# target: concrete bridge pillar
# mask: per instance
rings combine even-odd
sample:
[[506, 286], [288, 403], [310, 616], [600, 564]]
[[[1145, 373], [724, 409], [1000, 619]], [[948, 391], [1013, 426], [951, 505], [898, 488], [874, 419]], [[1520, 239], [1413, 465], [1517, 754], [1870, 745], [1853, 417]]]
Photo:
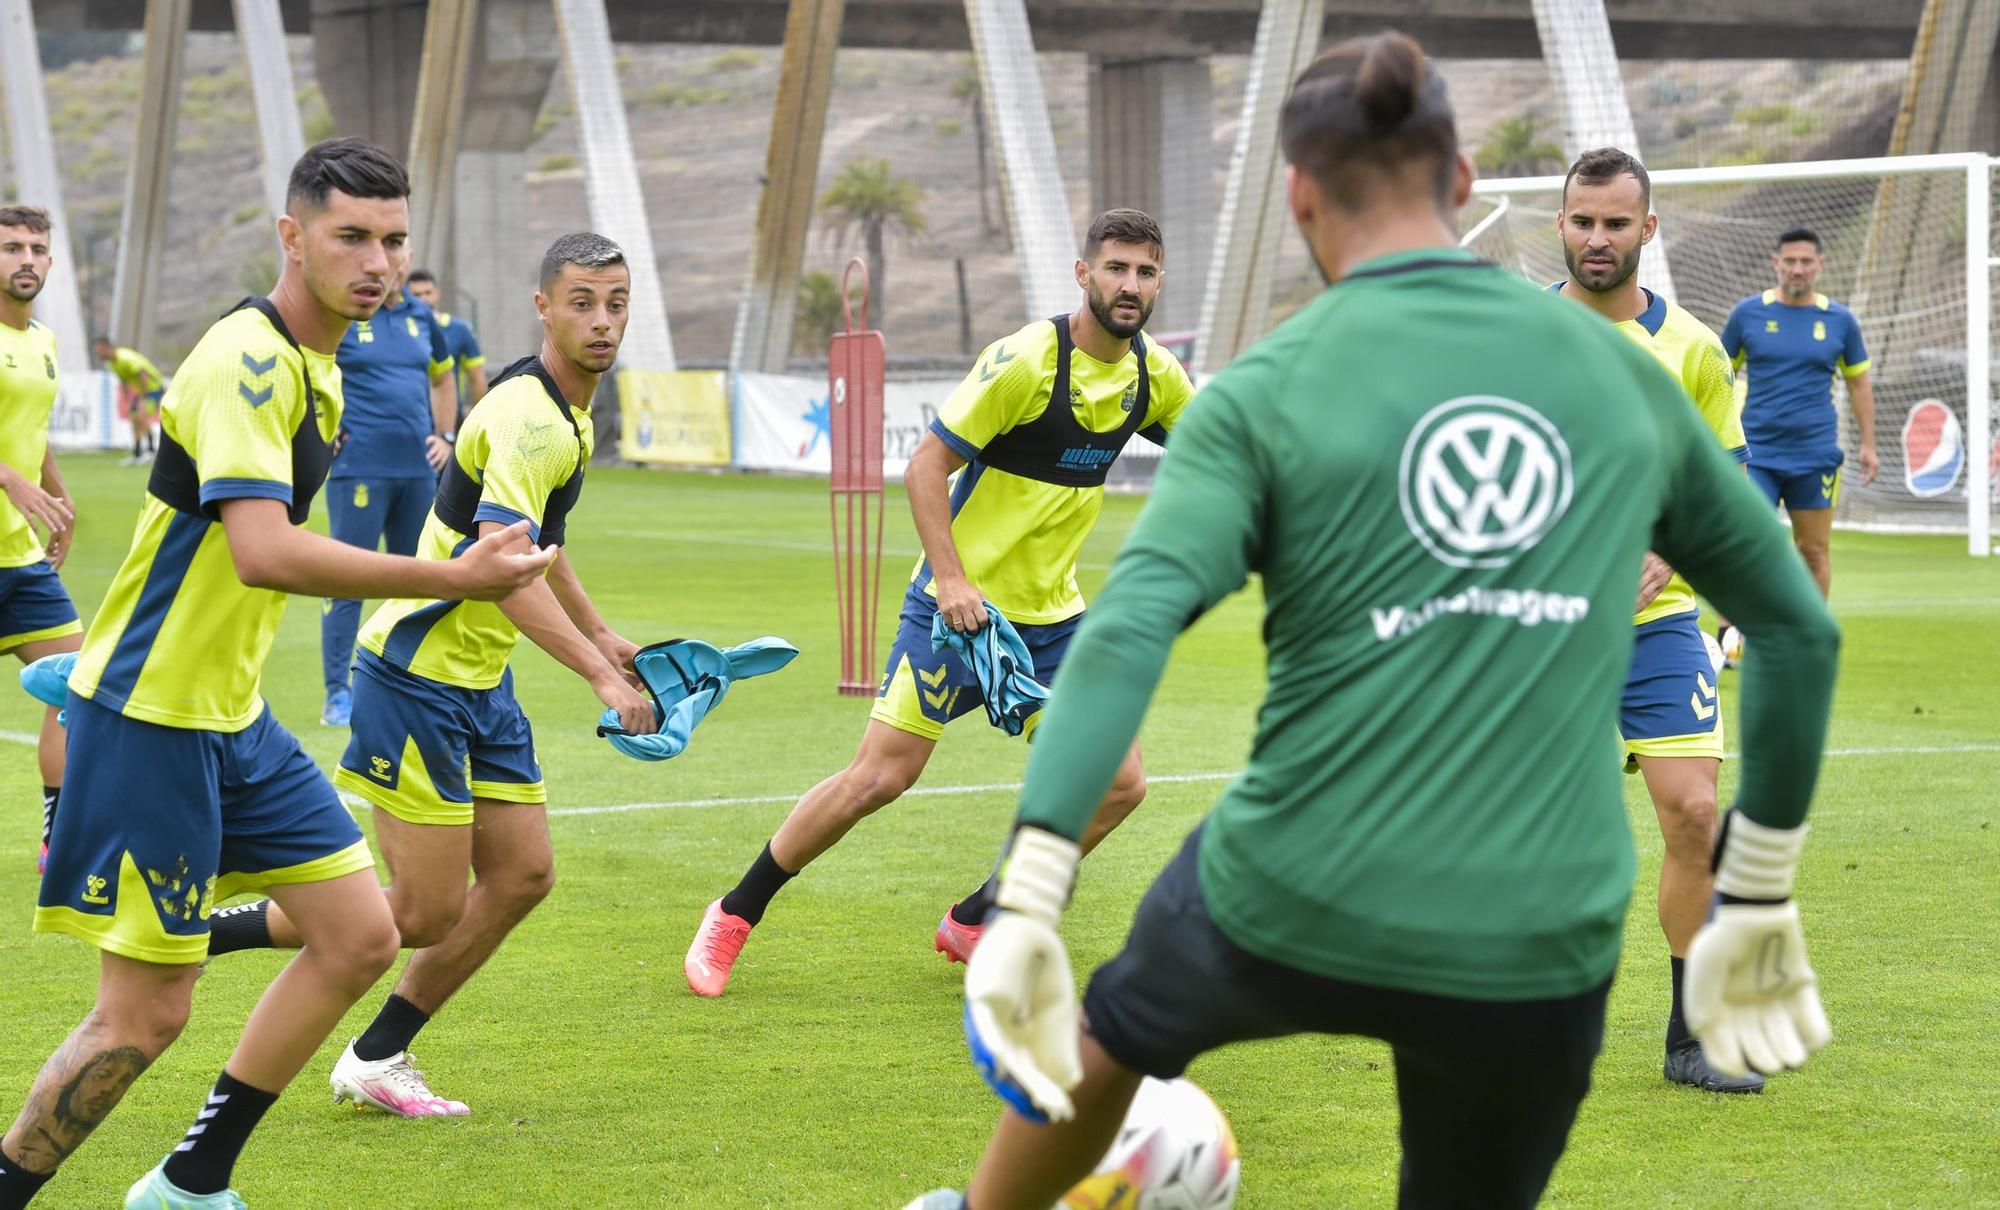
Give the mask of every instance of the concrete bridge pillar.
[[1166, 243], [1164, 289], [1149, 328], [1157, 334], [1192, 331], [1198, 323], [1214, 239], [1213, 90], [1206, 58], [1127, 59], [1093, 58], [1089, 86], [1091, 191], [1093, 212], [1124, 206], [1143, 210], [1160, 222]]
[[341, 134], [364, 137], [399, 156], [407, 156], [428, 6], [403, 0], [312, 0], [313, 49], [316, 75]]

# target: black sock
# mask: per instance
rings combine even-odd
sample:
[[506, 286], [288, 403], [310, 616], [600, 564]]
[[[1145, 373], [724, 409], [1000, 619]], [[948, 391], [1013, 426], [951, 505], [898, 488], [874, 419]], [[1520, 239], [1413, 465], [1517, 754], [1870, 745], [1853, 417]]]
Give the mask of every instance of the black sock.
[[430, 1019], [430, 1015], [393, 992], [386, 1000], [375, 1019], [353, 1045], [356, 1057], [366, 1061], [384, 1060], [406, 1051], [416, 1035]]
[[166, 1159], [163, 1172], [168, 1181], [190, 1194], [211, 1194], [227, 1189], [233, 1167], [252, 1131], [279, 1095], [243, 1084], [225, 1070], [218, 1078], [206, 1104], [184, 1139]]
[[53, 1177], [54, 1173], [36, 1173], [22, 1167], [4, 1152], [0, 1152], [0, 1210], [22, 1210], [42, 1187]]
[[1692, 1043], [1693, 1039], [1683, 1020], [1682, 997], [1684, 958], [1670, 956], [1671, 982], [1671, 1010], [1666, 1033], [1666, 1051], [1672, 1052]]
[[44, 785], [42, 789], [43, 817], [42, 846], [47, 847], [52, 837], [53, 823], [58, 805], [61, 787]]
[[979, 926], [983, 924], [988, 913], [992, 910], [997, 889], [997, 874], [990, 877], [974, 892], [962, 900], [951, 909], [951, 919], [963, 925]]
[[268, 922], [268, 912], [271, 902], [267, 899], [217, 910], [210, 917], [209, 954], [214, 955], [256, 948], [273, 948]]
[[721, 905], [724, 912], [740, 917], [754, 926], [760, 922], [771, 901], [782, 887], [795, 876], [795, 872], [785, 870], [776, 862], [768, 842], [737, 886], [722, 898]]

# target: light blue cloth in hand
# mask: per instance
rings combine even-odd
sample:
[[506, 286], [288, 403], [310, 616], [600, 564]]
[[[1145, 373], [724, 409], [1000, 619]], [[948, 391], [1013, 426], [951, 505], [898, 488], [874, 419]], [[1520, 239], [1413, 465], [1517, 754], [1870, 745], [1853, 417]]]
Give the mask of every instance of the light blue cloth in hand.
[[64, 652], [43, 657], [24, 666], [20, 673], [20, 681], [23, 689], [37, 700], [62, 712], [58, 717], [60, 723], [66, 727], [66, 704], [68, 692], [68, 679], [79, 656], [80, 652]]
[[596, 733], [609, 739], [613, 746], [628, 756], [647, 761], [666, 760], [686, 750], [696, 726], [722, 701], [733, 681], [773, 673], [793, 661], [799, 650], [780, 638], [767, 636], [723, 650], [696, 639], [682, 639], [649, 645], [634, 655], [634, 667], [654, 699], [658, 731], [641, 736], [625, 732], [615, 711], [606, 707], [599, 719]]
[[980, 686], [990, 724], [1013, 736], [1023, 734], [1027, 718], [1039, 710], [1049, 697], [1048, 687], [1036, 679], [1032, 656], [1012, 623], [989, 602], [983, 602], [989, 624], [970, 636], [952, 629], [941, 613], [934, 615], [931, 637], [933, 650], [950, 649], [966, 661]]

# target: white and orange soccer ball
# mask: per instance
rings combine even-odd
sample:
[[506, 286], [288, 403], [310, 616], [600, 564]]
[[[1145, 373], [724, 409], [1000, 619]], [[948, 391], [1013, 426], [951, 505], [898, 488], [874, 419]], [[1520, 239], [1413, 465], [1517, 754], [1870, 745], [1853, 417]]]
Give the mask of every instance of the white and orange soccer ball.
[[1067, 1193], [1058, 1210], [1228, 1210], [1234, 1203], [1240, 1179], [1240, 1159], [1232, 1130], [1220, 1109], [1199, 1086], [1184, 1078], [1167, 1081], [1144, 1079], [1117, 1137], [1095, 1172]]

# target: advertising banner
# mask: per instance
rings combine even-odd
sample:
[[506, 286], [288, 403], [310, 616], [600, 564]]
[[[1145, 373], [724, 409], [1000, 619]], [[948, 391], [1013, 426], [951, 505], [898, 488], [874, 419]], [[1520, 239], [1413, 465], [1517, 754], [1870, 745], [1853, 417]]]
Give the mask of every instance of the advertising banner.
[[731, 408], [727, 390], [727, 375], [718, 371], [668, 371], [631, 369], [618, 372], [618, 397], [620, 409], [620, 457], [633, 462], [687, 466], [729, 466], [732, 460]]

